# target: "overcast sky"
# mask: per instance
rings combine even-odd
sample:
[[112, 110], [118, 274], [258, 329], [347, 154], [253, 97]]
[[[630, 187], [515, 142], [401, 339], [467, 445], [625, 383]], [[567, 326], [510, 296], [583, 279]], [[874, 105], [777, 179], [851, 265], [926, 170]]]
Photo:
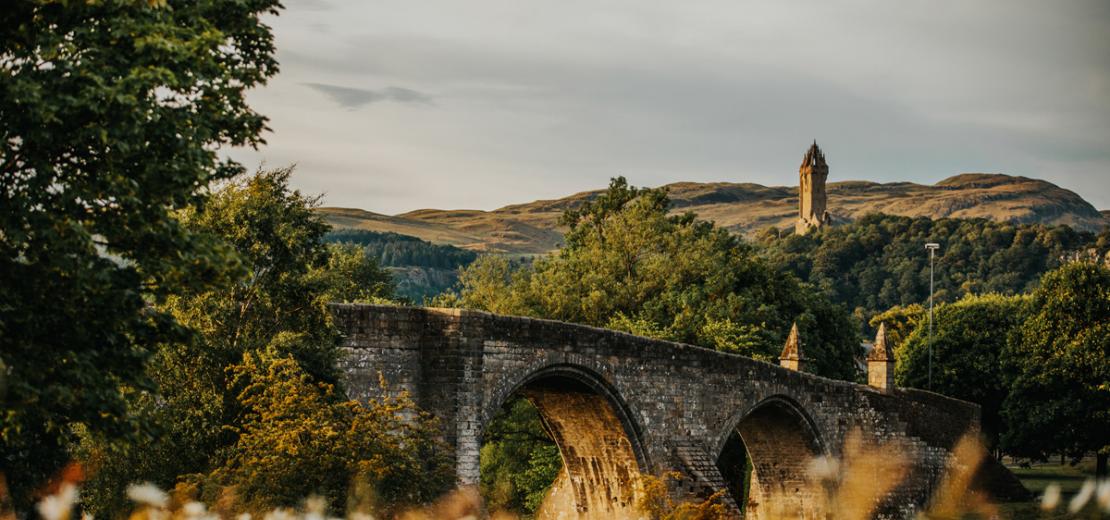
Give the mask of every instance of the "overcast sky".
[[231, 153], [249, 167], [297, 164], [294, 185], [309, 193], [324, 193], [324, 203], [393, 214], [423, 207], [487, 209], [603, 187], [610, 176], [625, 175], [634, 185], [658, 185], [679, 181], [725, 181], [794, 186], [801, 157], [813, 138], [826, 150], [831, 181], [854, 180], [934, 182], [961, 172], [996, 172], [1042, 178], [1078, 192], [1100, 209], [1110, 209], [1110, 1], [936, 1], [571, 0], [287, 0], [283, 15], [269, 20], [275, 30], [281, 74], [249, 96], [254, 107], [271, 118], [266, 148]]

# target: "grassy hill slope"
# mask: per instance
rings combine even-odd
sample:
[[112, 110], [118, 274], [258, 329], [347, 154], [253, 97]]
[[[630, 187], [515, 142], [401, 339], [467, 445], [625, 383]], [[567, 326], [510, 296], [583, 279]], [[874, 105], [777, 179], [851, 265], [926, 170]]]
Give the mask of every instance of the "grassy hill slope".
[[[1076, 193], [1042, 180], [998, 174], [967, 173], [948, 178], [933, 185], [855, 181], [832, 182], [828, 186], [829, 210], [837, 221], [855, 220], [867, 214], [878, 213], [916, 217], [986, 218], [1019, 223], [1065, 224], [1081, 230], [1097, 231], [1110, 223], [1110, 216], [1097, 210]], [[422, 209], [394, 216], [390, 216], [354, 209], [325, 207], [318, 209], [333, 227], [388, 231], [415, 236], [436, 244], [450, 244], [470, 250], [520, 254], [542, 254], [557, 248], [562, 240], [558, 220], [563, 212], [598, 194], [601, 190], [574, 194], [565, 198], [510, 205], [491, 211]], [[681, 182], [667, 185], [675, 211], [689, 211], [738, 233], [751, 234], [768, 227], [793, 228], [798, 200], [797, 187], [770, 187], [748, 183], [705, 183]]]

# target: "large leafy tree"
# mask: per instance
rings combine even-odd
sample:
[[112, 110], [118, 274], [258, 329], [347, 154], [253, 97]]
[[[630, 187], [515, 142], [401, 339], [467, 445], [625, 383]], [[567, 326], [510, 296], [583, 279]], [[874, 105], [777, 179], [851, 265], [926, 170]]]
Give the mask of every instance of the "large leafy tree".
[[278, 9], [278, 0], [212, 1], [107, 0], [94, 2], [10, 0], [0, 10], [0, 355], [4, 367], [0, 435], [0, 465], [10, 476], [11, 495], [20, 503], [65, 459], [64, 440], [75, 425], [92, 434], [117, 437], [136, 430], [126, 418], [125, 391], [148, 387], [142, 368], [155, 344], [181, 335], [171, 316], [158, 308], [171, 291], [216, 280], [227, 260], [220, 246], [179, 224], [172, 212], [197, 202], [206, 184], [240, 173], [240, 166], [217, 157], [219, 147], [257, 145], [266, 120], [247, 106], [243, 93], [277, 72], [271, 31], [259, 18]]
[[771, 270], [744, 241], [709, 222], [696, 220], [692, 214], [669, 215], [665, 190], [631, 188], [623, 178], [616, 178], [604, 194], [565, 214], [566, 244], [557, 255], [536, 261], [533, 265], [515, 269], [506, 259], [490, 257], [479, 260], [462, 273], [459, 304], [501, 313], [529, 315], [620, 329], [643, 335], [680, 341], [772, 361], [780, 352], [792, 322], [797, 321], [817, 374], [844, 379], [856, 378], [855, 356], [859, 353], [858, 331], [849, 314], [791, 276]]
[[[393, 294], [388, 275], [358, 248], [331, 246], [321, 241], [328, 228], [313, 210], [315, 200], [287, 187], [292, 169], [280, 169], [237, 178], [220, 186], [203, 206], [184, 210], [178, 215], [186, 230], [229, 244], [248, 272], [233, 283], [193, 290], [182, 289], [157, 307], [194, 332], [189, 340], [163, 344], [146, 365], [155, 391], [137, 396], [132, 402], [131, 413], [158, 427], [158, 436], [142, 445], [114, 445], [85, 440], [81, 456], [92, 463], [93, 477], [87, 488], [87, 502], [101, 518], [117, 514], [125, 507], [123, 489], [130, 482], [147, 480], [168, 488], [183, 480], [202, 485], [213, 481], [205, 477], [244, 456], [263, 457], [258, 451], [265, 443], [243, 446], [244, 431], [270, 438], [271, 433], [251, 423], [261, 413], [296, 417], [308, 407], [300, 398], [331, 402], [340, 398], [336, 369], [338, 335], [329, 318], [328, 302], [388, 298]], [[284, 359], [296, 364], [298, 386], [288, 388], [285, 400], [258, 401], [245, 389], [271, 361]], [[276, 480], [274, 501], [299, 491], [304, 498], [319, 485], [334, 493], [333, 480], [321, 484], [310, 479]], [[218, 481], [255, 482], [255, 474], [223, 471]], [[275, 451], [276, 463], [289, 472], [296, 470], [289, 458]], [[301, 414], [308, 424], [332, 420], [328, 411], [319, 416]], [[274, 409], [283, 401], [289, 410]], [[350, 475], [336, 474], [334, 479], [344, 480]], [[301, 488], [288, 488], [290, 482], [298, 482]], [[264, 503], [262, 497], [248, 506]]]
[[[1006, 430], [1001, 414], [1001, 406], [1009, 390], [1002, 373], [1001, 364], [1010, 334], [1023, 322], [1028, 298], [1021, 296], [989, 295], [967, 296], [951, 304], [942, 304], [935, 309], [932, 342], [933, 356], [932, 391], [980, 404], [983, 430], [992, 449], [997, 448], [999, 436]], [[929, 352], [930, 340], [927, 314], [923, 317], [918, 306], [914, 327], [903, 342], [896, 347], [896, 381], [901, 386], [929, 389]], [[898, 318], [902, 313], [888, 313], [891, 318]]]
[[1003, 415], [1011, 427], [1002, 438], [1006, 450], [1016, 454], [1042, 458], [1051, 453], [1064, 453], [1078, 458], [1092, 451], [1097, 453], [1097, 470], [1100, 475], [1107, 474], [1107, 458], [1110, 450], [1110, 376], [1110, 345], [1110, 268], [1093, 263], [1075, 262], [1047, 274], [1033, 294], [1029, 317], [1020, 327], [1007, 352], [1005, 367], [1010, 385], [1010, 393], [1003, 406]]

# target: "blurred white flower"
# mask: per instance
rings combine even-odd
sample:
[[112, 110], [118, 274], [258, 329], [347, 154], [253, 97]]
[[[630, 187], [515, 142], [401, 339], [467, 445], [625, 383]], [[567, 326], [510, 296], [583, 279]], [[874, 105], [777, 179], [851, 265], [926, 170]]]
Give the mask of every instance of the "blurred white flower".
[[187, 503], [183, 506], [182, 511], [188, 518], [202, 517], [206, 512], [206, 505], [200, 502], [193, 501]]
[[127, 489], [127, 494], [128, 498], [137, 503], [159, 508], [165, 508], [168, 503], [168, 495], [158, 487], [148, 482], [148, 483], [130, 485]]
[[251, 520], [252, 517], [250, 513], [240, 513], [236, 518], [236, 520]]
[[327, 502], [324, 498], [317, 495], [313, 495], [306, 499], [305, 504], [305, 509], [304, 520], [324, 520], [324, 515], [326, 512], [327, 506]]
[[1042, 510], [1047, 511], [1053, 510], [1058, 506], [1061, 499], [1061, 490], [1059, 484], [1052, 483], [1047, 486], [1043, 493], [1040, 506]]
[[1097, 500], [1099, 504], [1105, 512], [1110, 513], [1110, 479], [1105, 479], [1098, 484], [1097, 495]]
[[296, 520], [296, 516], [286, 509], [278, 508], [279, 509], [274, 509], [269, 512], [264, 516], [264, 520]]
[[1068, 509], [1070, 513], [1076, 513], [1083, 509], [1093, 496], [1096, 488], [1096, 484], [1094, 479], [1087, 479], [1077, 494], [1073, 498], [1069, 504]]
[[64, 483], [56, 494], [45, 497], [37, 506], [38, 511], [44, 520], [65, 520], [70, 514], [77, 497], [77, 488], [73, 485], [69, 483]]

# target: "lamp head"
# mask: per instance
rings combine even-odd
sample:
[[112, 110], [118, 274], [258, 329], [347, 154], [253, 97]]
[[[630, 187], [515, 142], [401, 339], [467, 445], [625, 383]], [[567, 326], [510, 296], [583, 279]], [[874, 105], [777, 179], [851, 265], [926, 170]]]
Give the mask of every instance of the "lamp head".
[[940, 244], [936, 243], [927, 243], [924, 247], [928, 250], [936, 250], [940, 248]]

